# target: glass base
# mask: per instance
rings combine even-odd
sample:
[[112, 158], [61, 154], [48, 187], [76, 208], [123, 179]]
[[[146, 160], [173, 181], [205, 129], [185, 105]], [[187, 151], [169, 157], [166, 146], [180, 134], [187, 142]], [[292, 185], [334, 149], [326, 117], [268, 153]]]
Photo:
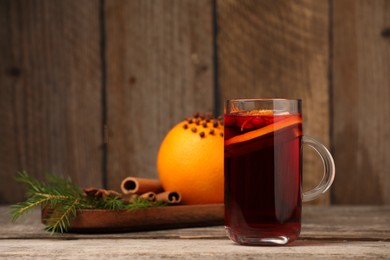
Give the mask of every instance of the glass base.
[[287, 236], [281, 235], [276, 235], [262, 234], [261, 236], [245, 235], [237, 234], [231, 231], [229, 228], [225, 227], [228, 237], [233, 241], [239, 244], [243, 245], [264, 246], [277, 246], [286, 245], [291, 242], [297, 239], [298, 235]]

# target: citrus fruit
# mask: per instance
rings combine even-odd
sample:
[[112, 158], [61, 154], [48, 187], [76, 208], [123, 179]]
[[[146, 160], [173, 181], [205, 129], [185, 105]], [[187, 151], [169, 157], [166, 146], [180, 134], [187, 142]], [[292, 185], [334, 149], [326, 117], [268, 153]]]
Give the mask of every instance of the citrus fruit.
[[200, 204], [223, 203], [223, 148], [224, 144], [223, 131], [223, 122], [210, 116], [204, 116], [197, 113], [192, 117], [181, 122], [171, 129], [164, 139], [160, 147], [157, 160], [157, 168], [161, 184], [166, 191], [176, 191], [182, 194], [182, 200], [184, 204]]
[[276, 132], [285, 128], [293, 126], [293, 125], [301, 123], [301, 118], [298, 116], [290, 116], [285, 119], [258, 129], [239, 135], [231, 138], [225, 141], [225, 146], [228, 146], [233, 144], [247, 141], [256, 138], [260, 137], [273, 132]]

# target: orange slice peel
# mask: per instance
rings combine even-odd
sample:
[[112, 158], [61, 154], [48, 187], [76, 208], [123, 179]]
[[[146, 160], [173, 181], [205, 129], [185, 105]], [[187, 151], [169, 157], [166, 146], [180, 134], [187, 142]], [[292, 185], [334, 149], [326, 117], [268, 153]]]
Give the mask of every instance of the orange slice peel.
[[257, 138], [264, 136], [273, 132], [276, 132], [281, 130], [292, 126], [296, 124], [300, 124], [301, 122], [301, 116], [297, 116], [293, 115], [295, 116], [290, 116], [285, 119], [266, 126], [246, 133], [233, 137], [229, 139], [224, 142], [226, 148], [226, 146], [228, 146], [248, 141]]
[[279, 145], [285, 144], [296, 139], [297, 138], [302, 135], [301, 130], [296, 127], [290, 127], [291, 130], [283, 131], [278, 131], [270, 138], [265, 137], [263, 138], [256, 138], [256, 140], [252, 142], [247, 142], [241, 143], [244, 145], [239, 145], [229, 148], [229, 145], [226, 150], [225, 148], [224, 155], [225, 158], [242, 156], [265, 148], [278, 146]]

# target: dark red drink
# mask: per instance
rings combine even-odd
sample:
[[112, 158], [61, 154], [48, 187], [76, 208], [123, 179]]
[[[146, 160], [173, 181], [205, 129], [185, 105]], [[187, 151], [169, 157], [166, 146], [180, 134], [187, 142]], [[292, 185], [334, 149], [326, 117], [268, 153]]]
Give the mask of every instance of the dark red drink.
[[297, 238], [299, 234], [301, 225], [301, 145], [302, 127], [300, 115], [286, 113], [274, 114], [269, 110], [258, 110], [246, 112], [235, 112], [225, 116], [225, 224], [230, 238], [241, 244], [285, 244]]

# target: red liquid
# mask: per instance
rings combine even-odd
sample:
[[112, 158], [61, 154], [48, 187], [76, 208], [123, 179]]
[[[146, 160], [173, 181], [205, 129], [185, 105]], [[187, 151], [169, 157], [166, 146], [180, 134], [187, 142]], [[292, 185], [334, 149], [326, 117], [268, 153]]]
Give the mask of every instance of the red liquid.
[[[231, 114], [225, 116], [225, 223], [229, 236], [232, 240], [242, 244], [265, 244], [269, 243], [284, 244], [298, 238], [301, 226], [301, 115], [265, 115]], [[267, 127], [269, 131], [256, 130], [263, 128]], [[283, 122], [294, 122], [288, 125]]]

